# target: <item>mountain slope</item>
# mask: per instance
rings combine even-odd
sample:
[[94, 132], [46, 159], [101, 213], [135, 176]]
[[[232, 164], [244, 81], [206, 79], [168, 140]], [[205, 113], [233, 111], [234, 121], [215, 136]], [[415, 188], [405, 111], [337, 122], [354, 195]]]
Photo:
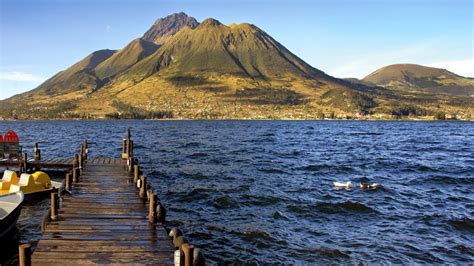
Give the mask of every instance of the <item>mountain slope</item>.
[[117, 51], [111, 50], [99, 50], [89, 55], [82, 60], [65, 70], [60, 72], [51, 78], [29, 93], [37, 93], [50, 96], [64, 94], [81, 90], [85, 90], [87, 91], [96, 89], [96, 87], [100, 85], [100, 81], [94, 74], [94, 68], [112, 56]]
[[95, 68], [95, 74], [98, 78], [103, 79], [109, 78], [127, 69], [139, 61], [156, 51], [159, 47], [159, 46], [151, 42], [146, 41], [142, 39], [136, 39], [133, 41], [124, 48], [118, 51], [106, 60], [104, 61]]
[[193, 29], [199, 25], [195, 18], [189, 16], [182, 12], [181, 13], [173, 14], [161, 19], [158, 19], [143, 36], [142, 39], [148, 41], [153, 42], [159, 45], [163, 44], [180, 30], [185, 27], [189, 27]]
[[414, 90], [430, 92], [446, 93], [456, 95], [474, 95], [474, 79], [465, 78], [443, 69], [435, 68], [412, 64], [397, 64], [395, 65], [391, 65], [381, 68], [370, 74], [362, 80], [364, 82], [399, 90]]

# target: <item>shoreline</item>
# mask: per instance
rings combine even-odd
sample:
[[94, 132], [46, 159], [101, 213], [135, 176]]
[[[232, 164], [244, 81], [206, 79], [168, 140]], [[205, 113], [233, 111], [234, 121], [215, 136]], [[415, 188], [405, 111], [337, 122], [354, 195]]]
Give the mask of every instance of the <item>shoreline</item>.
[[362, 121], [380, 121], [391, 122], [389, 121], [397, 122], [395, 121], [402, 122], [474, 122], [474, 119], [469, 120], [457, 119], [421, 119], [417, 118], [395, 119], [300, 119], [296, 118], [268, 119], [265, 118], [259, 119], [252, 118], [248, 119], [243, 118], [235, 119], [201, 119], [177, 118], [155, 119], [108, 119], [104, 118], [86, 119], [45, 119], [40, 119], [0, 119], [0, 122], [10, 122], [33, 121]]

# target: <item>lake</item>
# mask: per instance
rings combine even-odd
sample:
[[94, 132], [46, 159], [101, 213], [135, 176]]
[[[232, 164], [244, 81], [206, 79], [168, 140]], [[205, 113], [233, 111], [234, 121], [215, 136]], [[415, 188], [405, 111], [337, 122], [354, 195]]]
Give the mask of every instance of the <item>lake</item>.
[[[132, 128], [135, 152], [146, 174], [167, 209], [167, 227], [178, 226], [192, 243], [202, 248], [208, 262], [283, 263], [404, 263], [447, 263], [462, 264], [474, 262], [474, 122], [332, 121], [25, 121], [9, 122], [1, 121], [0, 132], [13, 129], [19, 134], [23, 148], [31, 156], [35, 142], [39, 142], [43, 158], [72, 157], [83, 138], [90, 141], [90, 156], [121, 156], [121, 138], [128, 127]], [[40, 219], [50, 205], [47, 199], [25, 206], [18, 225], [20, 241], [27, 242], [38, 240]], [[382, 188], [367, 191], [359, 189], [359, 181], [380, 182]], [[354, 185], [351, 190], [334, 190], [332, 181], [351, 181]]]

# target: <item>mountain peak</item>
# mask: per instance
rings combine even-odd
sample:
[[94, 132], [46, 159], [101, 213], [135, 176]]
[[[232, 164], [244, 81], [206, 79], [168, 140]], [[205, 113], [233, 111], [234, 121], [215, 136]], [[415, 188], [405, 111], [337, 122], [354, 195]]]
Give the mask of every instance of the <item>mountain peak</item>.
[[175, 13], [163, 18], [156, 20], [149, 30], [143, 35], [142, 39], [153, 42], [160, 45], [164, 44], [168, 39], [174, 35], [180, 30], [185, 27], [196, 28], [199, 24], [195, 18], [189, 16], [183, 12]]
[[202, 26], [219, 26], [224, 25], [221, 22], [215, 19], [212, 18], [208, 18], [202, 22], [201, 25]]

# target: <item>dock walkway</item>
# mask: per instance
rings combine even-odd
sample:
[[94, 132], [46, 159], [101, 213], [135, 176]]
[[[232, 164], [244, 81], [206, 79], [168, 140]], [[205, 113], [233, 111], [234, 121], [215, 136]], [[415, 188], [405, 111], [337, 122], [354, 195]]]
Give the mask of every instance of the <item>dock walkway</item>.
[[174, 247], [164, 227], [160, 224], [151, 224], [148, 217], [149, 213], [148, 201], [140, 198], [129, 173], [126, 163], [122, 159], [108, 158], [91, 158], [85, 163], [80, 176], [80, 181], [74, 184], [70, 196], [64, 196], [57, 212], [57, 218], [47, 224], [43, 235], [31, 257], [32, 265], [53, 264], [102, 264], [106, 263], [133, 264], [173, 265]]

